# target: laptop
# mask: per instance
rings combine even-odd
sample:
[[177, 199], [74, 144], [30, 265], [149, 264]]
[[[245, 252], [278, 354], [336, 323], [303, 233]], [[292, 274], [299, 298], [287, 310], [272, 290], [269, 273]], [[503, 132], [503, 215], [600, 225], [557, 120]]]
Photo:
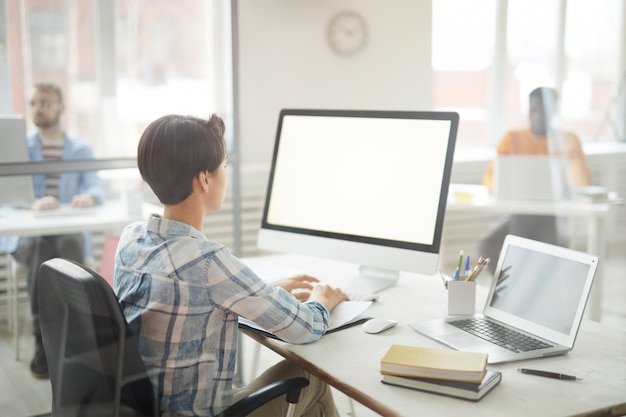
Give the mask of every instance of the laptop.
[[[0, 163], [12, 163], [29, 162], [30, 160], [26, 135], [26, 130], [24, 118], [18, 115], [0, 115], [0, 143], [2, 143], [2, 152], [0, 152]], [[13, 206], [30, 206], [35, 200], [32, 176], [28, 175], [21, 176], [0, 176], [0, 206], [6, 205]]]
[[556, 201], [565, 198], [565, 180], [562, 167], [565, 161], [557, 157], [545, 155], [499, 155], [494, 161], [494, 177], [493, 188], [495, 197], [502, 200], [547, 201]]
[[[488, 353], [488, 363], [498, 363], [564, 354], [572, 350], [595, 274], [598, 263], [596, 256], [570, 249], [511, 235], [505, 238], [488, 297], [481, 315], [459, 316], [410, 324], [411, 329], [458, 350]], [[476, 324], [489, 328], [498, 327], [491, 335], [480, 335], [478, 330], [471, 328], [463, 330], [466, 326]], [[503, 332], [514, 332], [522, 336], [504, 336]]]

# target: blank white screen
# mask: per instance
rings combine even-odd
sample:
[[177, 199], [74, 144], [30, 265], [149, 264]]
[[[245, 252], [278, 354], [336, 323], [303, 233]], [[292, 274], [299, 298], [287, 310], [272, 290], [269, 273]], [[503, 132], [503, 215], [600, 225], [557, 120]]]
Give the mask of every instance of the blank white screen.
[[267, 216], [267, 223], [283, 226], [429, 245], [433, 243], [451, 124], [449, 120], [436, 120], [286, 115], [283, 121]]

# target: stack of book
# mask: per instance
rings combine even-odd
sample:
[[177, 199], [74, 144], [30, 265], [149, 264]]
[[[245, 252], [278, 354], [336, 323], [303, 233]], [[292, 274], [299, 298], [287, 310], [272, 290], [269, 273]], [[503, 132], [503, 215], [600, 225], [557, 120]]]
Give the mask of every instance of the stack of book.
[[498, 384], [501, 380], [501, 372], [487, 369], [487, 355], [482, 353], [456, 351], [456, 350], [397, 345], [392, 345], [381, 360], [382, 383], [394, 385], [476, 401], [480, 399]]

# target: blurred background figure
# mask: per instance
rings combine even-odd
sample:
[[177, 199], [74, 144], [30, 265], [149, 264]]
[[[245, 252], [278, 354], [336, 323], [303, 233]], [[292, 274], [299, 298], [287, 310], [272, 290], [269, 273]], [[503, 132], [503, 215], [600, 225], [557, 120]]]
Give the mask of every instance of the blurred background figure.
[[[0, 250], [11, 253], [15, 260], [27, 267], [28, 271], [27, 281], [33, 322], [33, 333], [35, 337], [35, 353], [30, 365], [32, 374], [37, 378], [48, 378], [48, 368], [41, 338], [37, 300], [37, 287], [39, 266], [46, 260], [56, 257], [62, 257], [83, 263], [88, 235], [81, 233], [76, 234], [33, 237], [11, 237], [0, 239]], [[33, 110], [33, 121], [37, 130], [27, 136], [30, 161], [81, 160], [94, 158], [93, 152], [89, 144], [66, 133], [61, 126], [61, 117], [65, 107], [61, 90], [57, 85], [46, 83], [35, 84], [35, 90], [30, 103]], [[32, 210], [53, 210], [59, 208], [61, 204], [84, 208], [102, 203], [105, 195], [104, 184], [95, 172], [68, 172], [61, 173], [38, 174], [33, 176], [33, 186], [36, 199], [32, 205]]]
[[[591, 184], [590, 171], [579, 138], [573, 133], [560, 130], [554, 127], [554, 120], [557, 113], [558, 94], [553, 88], [539, 87], [529, 93], [529, 128], [507, 131], [497, 146], [497, 155], [548, 155], [558, 157], [566, 186], [585, 186]], [[512, 234], [562, 246], [568, 246], [569, 242], [567, 219], [548, 215], [526, 215], [517, 214], [500, 217], [486, 230], [479, 243], [479, 254], [493, 259], [488, 267], [493, 275], [505, 235]], [[483, 184], [493, 192], [494, 161], [491, 161], [483, 177]]]

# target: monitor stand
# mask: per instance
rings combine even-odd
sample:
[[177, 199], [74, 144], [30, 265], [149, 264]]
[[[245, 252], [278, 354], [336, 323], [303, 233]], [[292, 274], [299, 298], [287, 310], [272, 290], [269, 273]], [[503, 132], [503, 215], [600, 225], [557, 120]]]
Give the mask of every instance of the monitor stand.
[[396, 285], [399, 278], [399, 271], [362, 266], [359, 266], [359, 275], [350, 282], [348, 286], [349, 290], [360, 293], [376, 293], [392, 286]]

